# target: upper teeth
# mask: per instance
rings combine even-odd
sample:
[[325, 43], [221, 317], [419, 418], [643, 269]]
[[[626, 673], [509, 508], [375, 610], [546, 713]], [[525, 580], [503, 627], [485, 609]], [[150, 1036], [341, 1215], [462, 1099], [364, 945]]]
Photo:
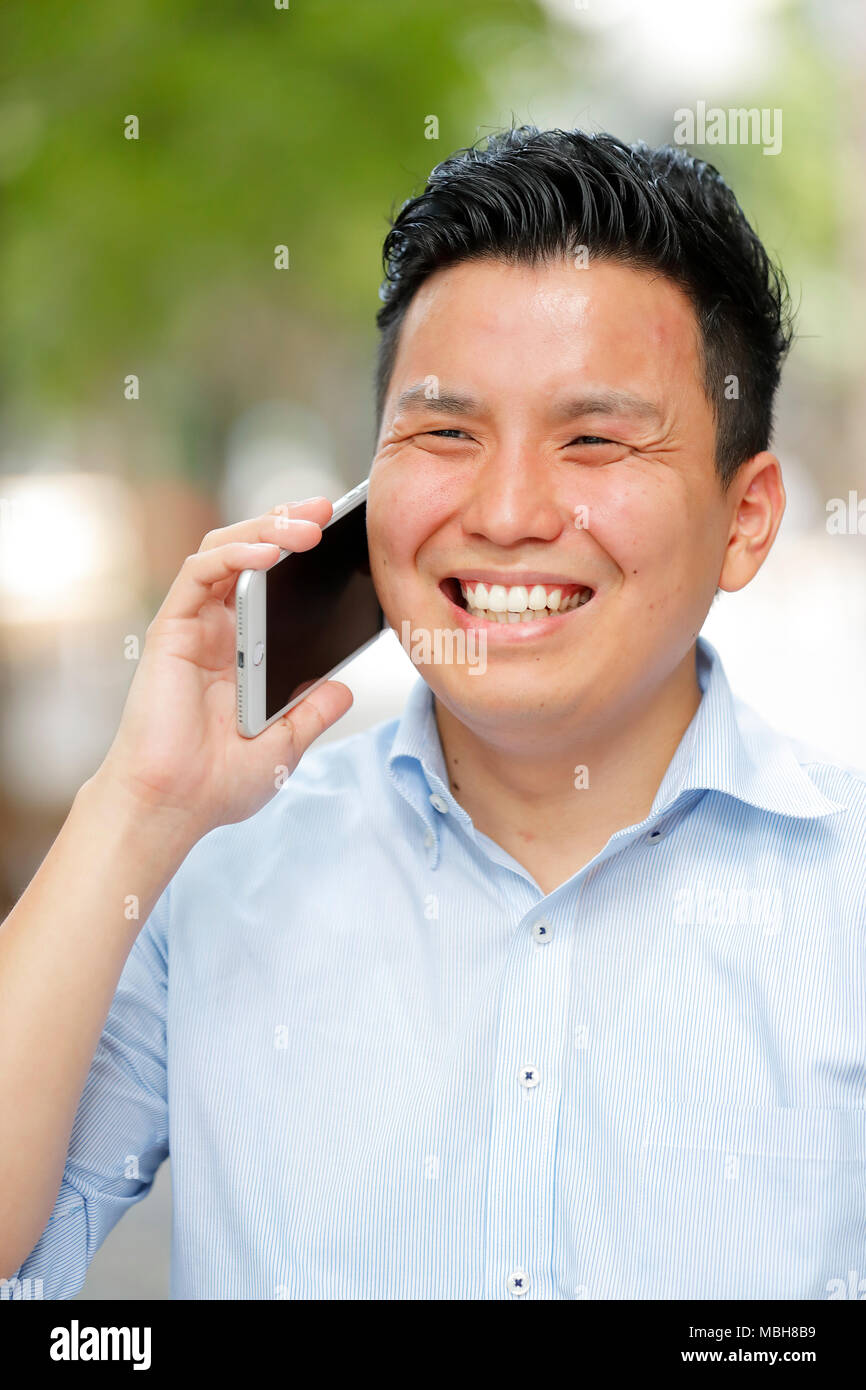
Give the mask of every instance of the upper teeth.
[[549, 590], [541, 583], [528, 588], [522, 585], [507, 587], [500, 584], [487, 585], [482, 582], [473, 585], [460, 580], [462, 593], [470, 609], [485, 610], [498, 614], [521, 614], [529, 610], [542, 614], [546, 611], [565, 611], [577, 606], [591, 595], [591, 589], [578, 589], [572, 594], [563, 598], [561, 586]]

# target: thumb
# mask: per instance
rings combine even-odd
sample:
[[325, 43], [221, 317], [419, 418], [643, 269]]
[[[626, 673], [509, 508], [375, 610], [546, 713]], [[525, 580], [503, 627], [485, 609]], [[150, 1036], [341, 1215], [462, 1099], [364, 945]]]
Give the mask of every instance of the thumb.
[[317, 687], [297, 705], [263, 733], [260, 740], [264, 744], [263, 753], [275, 757], [293, 771], [306, 749], [324, 732], [348, 711], [353, 703], [352, 691], [343, 682], [331, 680]]

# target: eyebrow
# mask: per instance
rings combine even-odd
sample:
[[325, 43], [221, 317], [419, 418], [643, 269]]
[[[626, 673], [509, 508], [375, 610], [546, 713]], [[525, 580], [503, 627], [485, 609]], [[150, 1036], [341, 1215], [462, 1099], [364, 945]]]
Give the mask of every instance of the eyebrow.
[[[553, 405], [550, 412], [551, 419], [558, 424], [580, 416], [591, 415], [628, 417], [658, 423], [662, 418], [662, 412], [654, 402], [629, 392], [610, 388], [594, 391], [561, 400]], [[483, 404], [470, 395], [447, 389], [434, 396], [428, 396], [428, 386], [423, 382], [406, 389], [398, 398], [396, 405], [398, 411], [415, 406], [443, 414], [467, 415], [483, 413]]]
[[396, 410], [402, 410], [408, 407], [417, 406], [434, 412], [454, 414], [477, 414], [481, 412], [481, 404], [474, 397], [454, 391], [446, 390], [435, 395], [428, 395], [428, 386], [422, 382], [402, 392], [396, 403]]
[[556, 404], [551, 411], [552, 418], [558, 422], [563, 422], [578, 416], [589, 415], [618, 416], [651, 421], [658, 423], [662, 418], [662, 412], [658, 405], [647, 399], [626, 391], [611, 389], [603, 389], [566, 399]]

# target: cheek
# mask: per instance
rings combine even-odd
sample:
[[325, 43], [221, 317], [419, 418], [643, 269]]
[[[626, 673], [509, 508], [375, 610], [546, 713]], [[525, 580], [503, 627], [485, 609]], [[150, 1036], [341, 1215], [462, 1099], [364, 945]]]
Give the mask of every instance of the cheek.
[[586, 498], [590, 533], [622, 572], [624, 580], [648, 578], [668, 568], [680, 552], [684, 521], [683, 500], [677, 487], [670, 486], [670, 478], [656, 481], [643, 475], [630, 474], [625, 470], [618, 476], [611, 471], [598, 479], [601, 484], [592, 497]]
[[424, 454], [418, 450], [376, 462], [371, 472], [368, 506], [368, 531], [372, 556], [389, 567], [405, 567], [413, 563], [420, 549], [443, 526], [459, 504], [457, 478], [448, 479], [426, 464]]
[[368, 532], [372, 575], [383, 606], [395, 601], [401, 591], [406, 598], [406, 587], [416, 575], [418, 554], [427, 542], [439, 532], [453, 510], [454, 500], [441, 479], [437, 479], [415, 451], [413, 458], [406, 454], [376, 461], [371, 469], [368, 505]]

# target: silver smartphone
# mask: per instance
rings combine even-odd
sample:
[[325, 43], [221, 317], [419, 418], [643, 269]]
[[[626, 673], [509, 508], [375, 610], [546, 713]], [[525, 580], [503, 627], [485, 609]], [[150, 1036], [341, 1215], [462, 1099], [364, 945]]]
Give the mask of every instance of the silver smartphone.
[[387, 625], [373, 585], [367, 541], [366, 515], [367, 479], [336, 502], [319, 544], [307, 552], [284, 552], [268, 570], [244, 570], [239, 577], [236, 590], [237, 662], [237, 725], [242, 736], [255, 737], [300, 701], [315, 686], [331, 677], [356, 654], [365, 649]]

